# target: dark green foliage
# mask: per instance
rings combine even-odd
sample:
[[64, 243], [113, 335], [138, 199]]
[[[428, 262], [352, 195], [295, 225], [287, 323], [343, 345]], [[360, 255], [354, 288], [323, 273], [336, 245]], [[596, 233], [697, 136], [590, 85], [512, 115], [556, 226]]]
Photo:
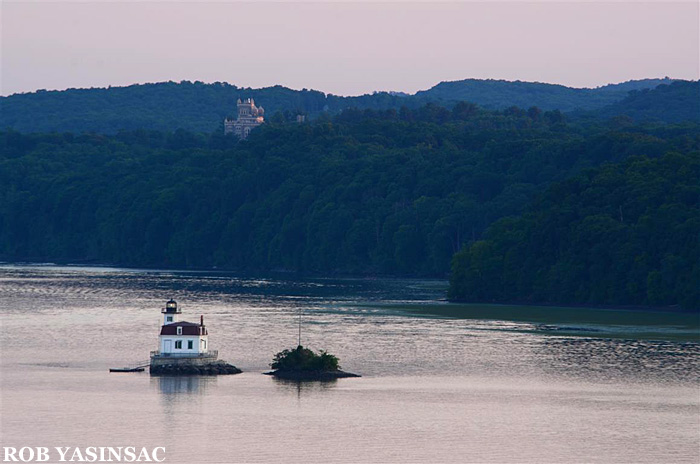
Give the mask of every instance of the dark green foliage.
[[334, 371], [339, 370], [339, 361], [337, 357], [322, 350], [317, 354], [309, 349], [300, 345], [293, 349], [286, 349], [276, 354], [270, 366], [272, 369], [287, 370], [316, 371]]
[[644, 89], [632, 91], [625, 99], [594, 112], [590, 116], [601, 118], [629, 118], [635, 121], [659, 121], [670, 122], [693, 121], [700, 122], [700, 81], [677, 81], [667, 85], [660, 85], [653, 89]]
[[278, 111], [302, 110], [311, 113], [321, 112], [326, 104], [326, 95], [320, 92], [307, 90], [297, 91], [280, 86], [259, 89], [241, 88], [225, 83], [206, 84], [201, 82], [182, 81], [134, 85], [123, 87], [80, 89], [70, 89], [63, 91], [40, 91], [1, 97], [0, 128], [12, 128], [21, 132], [47, 132], [54, 131], [93, 132], [114, 134], [121, 130], [138, 130], [142, 129], [168, 131], [180, 129], [197, 132], [211, 132], [223, 127], [224, 117], [236, 115], [236, 102], [238, 98], [253, 98], [263, 105], [269, 116]]
[[523, 108], [538, 107], [544, 110], [559, 110], [563, 112], [578, 110], [590, 110], [609, 105], [625, 98], [630, 91], [653, 88], [661, 84], [670, 84], [673, 80], [667, 78], [663, 79], [647, 79], [609, 85], [593, 89], [583, 88], [573, 88], [560, 85], [532, 82], [470, 79], [441, 83], [428, 90], [416, 93], [416, 97], [439, 103], [448, 103], [458, 101], [468, 101], [490, 109], [501, 109], [515, 106]]
[[41, 91], [0, 97], [0, 129], [10, 128], [22, 132], [93, 132], [112, 134], [126, 130], [148, 130], [171, 131], [182, 129], [195, 132], [211, 132], [223, 129], [223, 118], [236, 116], [236, 102], [238, 98], [254, 98], [257, 104], [264, 106], [268, 120], [294, 121], [297, 114], [317, 116], [326, 112], [334, 113], [349, 107], [377, 109], [397, 108], [404, 104], [411, 104], [402, 97], [383, 92], [356, 97], [340, 97], [312, 90], [293, 90], [279, 85], [262, 89], [241, 88], [225, 83], [206, 84], [201, 82], [182, 81], [103, 88], [79, 89], [70, 89], [63, 91]]
[[[485, 80], [469, 80], [439, 84], [431, 89], [411, 96], [380, 92], [354, 97], [343, 97], [305, 89], [299, 91], [279, 86], [258, 89], [240, 88], [226, 83], [168, 82], [117, 87], [50, 91], [40, 90], [36, 92], [0, 97], [0, 129], [11, 128], [20, 132], [91, 132], [114, 134], [121, 130], [148, 130], [171, 131], [182, 129], [195, 132], [211, 132], [223, 129], [223, 118], [236, 115], [236, 99], [252, 97], [265, 108], [267, 119], [274, 122], [293, 121], [296, 115], [302, 113], [314, 118], [324, 114], [335, 114], [347, 108], [399, 110], [403, 106], [414, 109], [431, 101], [450, 107], [462, 101], [469, 101], [488, 108], [499, 109], [515, 106], [529, 108], [534, 106], [547, 110], [569, 111], [576, 109], [590, 110], [614, 103], [624, 98], [630, 90], [648, 89], [671, 81], [667, 79], [646, 79], [592, 89], [576, 89], [550, 84]], [[460, 118], [469, 117], [467, 112], [460, 111]], [[444, 109], [433, 108], [446, 114]]]
[[572, 179], [552, 185], [525, 215], [502, 219], [491, 226], [483, 238], [455, 254], [448, 298], [459, 301], [522, 302], [635, 305], [679, 305], [689, 309], [700, 310], [700, 252], [698, 240], [700, 236], [700, 153], [696, 151], [687, 154], [669, 153], [660, 158], [635, 157], [618, 164], [609, 164], [587, 171]]
[[218, 133], [207, 135], [188, 132], [128, 131], [112, 136], [96, 135], [0, 133], [0, 261], [43, 261], [179, 268], [222, 268], [244, 271], [290, 270], [312, 273], [342, 273], [447, 276], [452, 255], [464, 245], [480, 239], [484, 230], [497, 219], [518, 214], [549, 184], [604, 162], [626, 160], [631, 154], [656, 158], [670, 151], [687, 152], [696, 149], [700, 132], [697, 124], [611, 127], [570, 125], [559, 112], [511, 109], [493, 113], [465, 103], [450, 110], [433, 105], [396, 111], [347, 110], [333, 119], [320, 119], [308, 124], [266, 123], [242, 143]]

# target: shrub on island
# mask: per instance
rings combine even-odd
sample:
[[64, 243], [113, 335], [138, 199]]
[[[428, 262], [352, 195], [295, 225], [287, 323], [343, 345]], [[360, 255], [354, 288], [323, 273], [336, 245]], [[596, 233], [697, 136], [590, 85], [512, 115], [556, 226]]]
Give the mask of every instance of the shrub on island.
[[295, 349], [286, 349], [276, 354], [273, 361], [270, 365], [271, 368], [276, 369], [316, 370], [339, 370], [339, 362], [337, 357], [322, 350], [317, 354], [309, 349], [300, 345]]
[[337, 357], [325, 351], [321, 350], [318, 354], [309, 349], [300, 345], [293, 349], [286, 349], [276, 354], [270, 366], [274, 371], [266, 373], [275, 377], [292, 380], [330, 380], [345, 377], [358, 377], [360, 376], [340, 370], [339, 361]]

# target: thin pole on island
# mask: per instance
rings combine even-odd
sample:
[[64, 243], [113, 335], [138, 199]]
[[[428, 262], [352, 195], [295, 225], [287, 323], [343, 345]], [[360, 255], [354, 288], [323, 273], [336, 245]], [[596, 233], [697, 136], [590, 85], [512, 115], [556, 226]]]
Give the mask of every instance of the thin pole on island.
[[298, 345], [300, 348], [301, 344], [301, 334], [302, 314], [302, 309], [303, 308], [299, 307], [298, 327]]

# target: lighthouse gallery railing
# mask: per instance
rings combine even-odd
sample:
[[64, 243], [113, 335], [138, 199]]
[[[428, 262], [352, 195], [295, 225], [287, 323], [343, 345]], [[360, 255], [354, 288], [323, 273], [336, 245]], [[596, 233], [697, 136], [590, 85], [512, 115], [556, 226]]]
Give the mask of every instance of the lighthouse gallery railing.
[[205, 353], [162, 353], [159, 351], [150, 351], [150, 357], [160, 357], [183, 358], [218, 358], [218, 350], [211, 350]]

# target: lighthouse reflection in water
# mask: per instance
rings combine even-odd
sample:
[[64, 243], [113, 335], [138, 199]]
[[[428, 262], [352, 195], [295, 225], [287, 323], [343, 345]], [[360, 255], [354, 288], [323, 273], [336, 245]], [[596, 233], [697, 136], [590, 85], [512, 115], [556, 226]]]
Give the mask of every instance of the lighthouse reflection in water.
[[215, 376], [152, 376], [150, 380], [151, 385], [158, 390], [161, 394], [168, 395], [178, 395], [182, 394], [193, 395], [204, 395], [209, 387], [216, 383], [217, 379]]

